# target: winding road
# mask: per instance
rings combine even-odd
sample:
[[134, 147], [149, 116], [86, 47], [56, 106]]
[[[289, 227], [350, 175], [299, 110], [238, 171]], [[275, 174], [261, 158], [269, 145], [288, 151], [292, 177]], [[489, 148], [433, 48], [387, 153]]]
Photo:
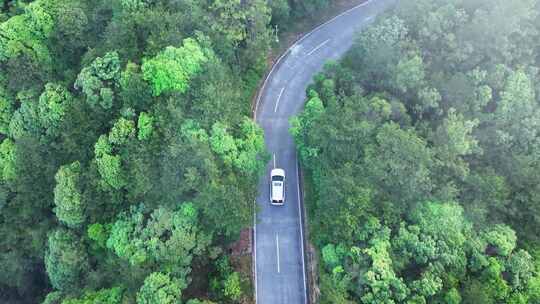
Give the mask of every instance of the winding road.
[[[304, 233], [302, 229], [302, 210], [298, 174], [298, 163], [294, 142], [288, 131], [290, 117], [301, 111], [306, 97], [305, 91], [315, 74], [320, 71], [327, 60], [338, 60], [353, 44], [354, 34], [374, 20], [375, 16], [393, 4], [397, 0], [371, 0], [343, 13], [307, 34], [297, 42], [281, 57], [273, 68], [260, 91], [255, 110], [255, 120], [264, 129], [266, 144], [272, 156], [266, 175], [260, 182], [257, 203], [259, 209], [255, 217], [254, 230], [254, 248], [253, 252], [256, 302], [260, 304], [307, 304], [307, 283], [304, 253]], [[269, 172], [274, 166], [284, 169], [286, 173], [286, 200], [284, 206], [272, 206], [269, 202]]]

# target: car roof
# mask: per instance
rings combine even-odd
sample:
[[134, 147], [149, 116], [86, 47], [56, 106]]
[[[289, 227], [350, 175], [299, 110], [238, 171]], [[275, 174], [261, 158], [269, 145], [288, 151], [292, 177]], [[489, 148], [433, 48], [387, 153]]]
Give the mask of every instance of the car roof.
[[272, 182], [272, 199], [281, 200], [283, 199], [284, 190], [283, 186], [283, 182], [279, 181], [274, 181], [276, 182]]
[[283, 176], [284, 178], [285, 174], [285, 171], [282, 169], [276, 168], [272, 170], [271, 171], [271, 176]]

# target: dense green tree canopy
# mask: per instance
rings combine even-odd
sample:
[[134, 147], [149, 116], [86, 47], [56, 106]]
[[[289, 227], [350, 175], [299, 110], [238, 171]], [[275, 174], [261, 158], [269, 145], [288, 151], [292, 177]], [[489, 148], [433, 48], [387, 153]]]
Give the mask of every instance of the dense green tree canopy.
[[120, 60], [117, 52], [109, 52], [103, 57], [99, 57], [94, 60], [90, 66], [83, 68], [75, 83], [75, 87], [80, 89], [86, 95], [86, 99], [89, 104], [93, 106], [99, 105], [105, 109], [110, 109], [113, 105], [114, 94], [113, 90], [119, 81], [120, 73]]
[[329, 63], [308, 89], [305, 110], [291, 121], [291, 131], [299, 150], [302, 164], [306, 170], [306, 202], [312, 240], [320, 252], [323, 266], [319, 274], [320, 303], [533, 303], [537, 301], [539, 208], [538, 141], [538, 59], [538, 1], [447, 1], [424, 0], [420, 1], [400, 1], [394, 10], [383, 16], [358, 35], [351, 49], [339, 63]]
[[54, 24], [53, 13], [50, 1], [36, 1], [28, 5], [23, 14], [15, 16], [0, 24], [0, 31], [2, 34], [0, 37], [0, 60], [3, 61], [20, 56], [24, 56], [28, 59], [45, 64], [49, 64], [51, 60], [49, 51], [46, 45], [46, 40], [51, 34]]
[[49, 83], [45, 85], [45, 89], [39, 98], [38, 105], [38, 111], [42, 126], [45, 130], [45, 133], [50, 136], [56, 136], [60, 133], [60, 128], [66, 117], [68, 111], [73, 102], [73, 98], [69, 91], [61, 85], [57, 84]]
[[[134, 303], [147, 277], [156, 272], [169, 276], [172, 283], [179, 281], [186, 292], [174, 294], [175, 301], [202, 303], [241, 302], [250, 296], [247, 270], [218, 274], [215, 261], [230, 254], [226, 249], [238, 238], [241, 230], [251, 225], [257, 183], [268, 159], [261, 130], [251, 119], [251, 99], [266, 69], [276, 24], [280, 34], [294, 21], [328, 5], [328, 1], [248, 1], [96, 0], [6, 0], [0, 6], [0, 192], [0, 303]], [[216, 279], [220, 282], [215, 292], [209, 282]]]
[[[251, 225], [258, 180], [268, 159], [261, 129], [249, 119], [252, 96], [266, 68], [268, 51], [276, 36], [339, 2], [324, 0], [180, 1], [168, 0], [6, 0], [0, 6], [0, 254], [0, 303], [244, 303], [251, 297], [249, 273], [227, 254], [242, 229]], [[531, 303], [540, 302], [539, 250], [540, 192], [538, 56], [539, 27], [538, 0], [504, 0], [399, 1], [394, 11], [380, 18], [357, 37], [352, 48], [342, 61], [329, 63], [308, 90], [307, 109], [290, 123], [305, 171], [310, 234], [322, 257], [319, 281], [322, 303]]]
[[84, 281], [83, 276], [89, 267], [88, 256], [80, 240], [73, 232], [61, 229], [59, 229], [50, 234], [48, 241], [48, 250], [46, 251], [45, 262], [46, 269], [52, 284], [57, 290], [68, 291], [81, 286]]
[[192, 203], [184, 203], [178, 210], [172, 211], [160, 208], [153, 211], [149, 219], [139, 210], [132, 210], [130, 214], [122, 215], [113, 225], [107, 243], [107, 247], [113, 250], [119, 257], [128, 260], [132, 265], [147, 264], [156, 264], [163, 268], [183, 276], [189, 274], [192, 256], [202, 255], [209, 245], [211, 238], [203, 232], [198, 223], [198, 212]]
[[165, 91], [175, 91], [183, 93], [188, 89], [190, 79], [200, 70], [202, 65], [207, 59], [211, 55], [210, 51], [202, 49], [195, 39], [188, 38], [183, 41], [183, 45], [178, 48], [172, 47], [168, 47], [154, 58], [144, 61], [142, 68], [144, 79], [150, 82], [154, 95], [159, 96]]
[[84, 222], [85, 214], [84, 202], [82, 197], [81, 180], [81, 164], [77, 162], [72, 163], [72, 164], [60, 167], [60, 168], [55, 177], [57, 184], [54, 190], [54, 200], [55, 206], [54, 211], [59, 220], [70, 227], [79, 227]]
[[67, 299], [61, 302], [61, 304], [92, 304], [96, 303], [111, 304], [118, 304], [122, 303], [122, 298], [124, 289], [117, 287], [109, 289], [103, 289], [98, 291], [86, 292], [83, 297], [76, 299]]
[[137, 304], [150, 304], [154, 303], [175, 304], [181, 304], [181, 290], [187, 286], [184, 285], [186, 284], [172, 278], [166, 274], [157, 272], [149, 275], [144, 281], [144, 283], [137, 294]]

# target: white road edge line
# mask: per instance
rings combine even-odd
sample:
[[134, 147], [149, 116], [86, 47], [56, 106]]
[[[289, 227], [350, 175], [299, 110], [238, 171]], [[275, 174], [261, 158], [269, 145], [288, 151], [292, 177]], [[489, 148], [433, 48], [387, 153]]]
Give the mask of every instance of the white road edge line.
[[273, 157], [273, 168], [276, 168], [276, 157], [274, 152]]
[[359, 8], [369, 4], [374, 0], [369, 0], [356, 6], [338, 15], [318, 26], [303, 36], [287, 49], [275, 62], [272, 67], [270, 71], [267, 75], [259, 91], [256, 102], [254, 112], [254, 121], [258, 120], [257, 119], [257, 114], [260, 101], [263, 92], [270, 77], [275, 69], [283, 59], [291, 50], [293, 48], [307, 38], [317, 31], [321, 28], [332, 22], [338, 18], [351, 12]]
[[254, 241], [253, 252], [254, 256], [253, 261], [255, 286], [254, 287], [255, 301], [256, 303], [258, 299], [257, 296], [258, 295], [257, 290], [258, 283], [257, 278], [257, 266], [256, 262], [257, 258], [256, 243], [256, 209], [257, 203], [255, 199], [254, 202], [254, 218], [253, 225]]
[[277, 272], [280, 273], [280, 258], [279, 241], [279, 234], [276, 233], [276, 245], [277, 267]]
[[285, 87], [283, 87], [280, 92], [277, 99], [274, 110], [275, 114], [277, 112], [278, 106], [283, 93], [285, 89]]
[[311, 55], [318, 50], [328, 43], [331, 39], [328, 39], [326, 40], [316, 47], [305, 56], [309, 56]]
[[307, 304], [307, 296], [308, 298], [307, 291], [306, 281], [305, 262], [304, 251], [303, 224], [303, 218], [301, 208], [300, 184], [300, 179], [298, 165], [298, 152], [296, 152], [295, 157], [296, 168], [297, 184], [298, 207], [299, 216], [300, 220], [299, 222], [300, 234], [301, 254], [302, 262], [303, 282], [304, 290], [304, 303]]

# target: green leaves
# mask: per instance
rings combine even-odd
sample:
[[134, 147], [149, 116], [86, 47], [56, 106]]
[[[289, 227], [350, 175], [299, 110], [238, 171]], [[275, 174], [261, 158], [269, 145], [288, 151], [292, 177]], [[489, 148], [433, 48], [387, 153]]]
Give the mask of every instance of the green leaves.
[[88, 256], [85, 249], [82, 245], [80, 241], [74, 233], [68, 230], [58, 229], [50, 234], [48, 238], [48, 248], [45, 254], [45, 266], [50, 280], [53, 287], [59, 290], [66, 291], [70, 291], [83, 285], [84, 281], [84, 276], [89, 269]]
[[156, 303], [169, 304], [181, 304], [181, 291], [187, 286], [186, 282], [181, 281], [171, 277], [167, 274], [158, 272], [154, 272], [146, 278], [143, 285], [137, 294], [137, 304], [152, 304]]
[[527, 75], [523, 70], [518, 70], [510, 75], [507, 80], [503, 91], [501, 94], [501, 101], [496, 113], [500, 115], [503, 120], [508, 121], [514, 118], [522, 118], [534, 112], [534, 105], [535, 95], [531, 81]]
[[17, 176], [16, 171], [16, 147], [13, 141], [8, 138], [5, 138], [0, 145], [0, 164], [1, 174], [2, 180], [7, 181], [13, 180]]
[[346, 249], [341, 245], [336, 246], [333, 244], [326, 244], [322, 249], [322, 258], [326, 266], [332, 269], [343, 264], [343, 261], [346, 254]]
[[245, 274], [247, 273], [240, 273], [235, 271], [235, 267], [231, 264], [232, 259], [225, 255], [223, 255], [215, 260], [215, 267], [217, 271], [217, 275], [213, 277], [210, 283], [211, 292], [217, 294], [216, 298], [220, 300], [219, 302], [233, 302], [235, 303], [244, 301], [247, 291], [247, 282], [251, 278]]
[[140, 140], [148, 140], [151, 136], [154, 128], [153, 127], [154, 118], [148, 114], [144, 112], [141, 112], [138, 119], [137, 125], [138, 133], [137, 138]]
[[9, 131], [9, 125], [12, 117], [15, 110], [14, 100], [10, 97], [6, 91], [2, 86], [1, 82], [2, 78], [0, 78], [0, 133], [7, 135]]
[[522, 290], [527, 287], [535, 272], [535, 266], [533, 263], [533, 257], [526, 251], [521, 249], [512, 254], [507, 261], [505, 268], [510, 275], [509, 281], [513, 289], [517, 289]]
[[[361, 32], [356, 41], [355, 45], [345, 59], [354, 69], [363, 71], [361, 80], [367, 84], [369, 82], [383, 87], [390, 88], [397, 68], [398, 63], [403, 56], [403, 45], [407, 39], [408, 29], [403, 20], [396, 16], [392, 16]], [[418, 67], [417, 72], [411, 80], [415, 79], [420, 80], [421, 70], [420, 63], [417, 57], [416, 61], [409, 61], [407, 65], [413, 64]], [[406, 64], [402, 61], [402, 67]], [[404, 78], [399, 76], [401, 81]]]
[[239, 153], [236, 166], [243, 172], [248, 172], [255, 175], [258, 174], [262, 174], [264, 170], [266, 162], [270, 158], [265, 146], [263, 130], [260, 126], [250, 119], [244, 119], [240, 127], [242, 137], [238, 144], [239, 149]]
[[20, 107], [15, 111], [11, 113], [13, 105], [4, 104], [4, 117], [10, 117], [8, 133], [15, 140], [28, 137], [32, 137], [39, 138], [47, 142], [56, 140], [61, 133], [62, 125], [69, 120], [68, 113], [72, 108], [75, 102], [74, 98], [68, 90], [62, 85], [55, 83], [47, 83], [42, 93], [38, 96], [34, 90], [20, 92], [17, 97], [21, 103]]
[[[170, 282], [181, 280], [181, 286], [172, 288], [175, 301], [181, 301], [180, 289], [187, 288], [188, 281], [201, 282], [215, 275], [205, 268], [242, 229], [251, 225], [257, 180], [267, 161], [262, 130], [245, 116], [250, 114], [249, 98], [267, 64], [266, 57], [270, 40], [270, 13], [266, 0], [221, 2], [140, 0], [91, 1], [9, 0], [0, 7], [0, 224], [1, 247], [10, 249], [0, 253], [0, 302], [34, 303], [42, 301], [48, 292], [47, 303], [61, 304], [136, 302], [136, 292], [150, 273], [157, 272], [170, 276]], [[223, 296], [225, 286], [220, 286], [220, 299], [208, 292], [209, 299], [191, 302], [204, 303], [241, 298], [249, 294], [249, 285], [242, 272], [227, 281], [227, 296]], [[214, 123], [221, 128], [223, 137], [215, 135], [210, 143]], [[156, 290], [156, 297], [147, 298], [150, 303], [165, 302]], [[145, 208], [120, 214], [145, 201]], [[221, 240], [208, 249], [215, 233]], [[232, 149], [219, 149], [220, 144], [232, 144]], [[200, 271], [191, 275], [191, 266]]]
[[427, 198], [433, 186], [430, 175], [430, 169], [433, 164], [432, 154], [431, 150], [427, 147], [425, 140], [418, 136], [412, 129], [404, 130], [394, 123], [390, 123], [382, 125], [376, 136], [376, 144], [366, 147], [365, 167], [370, 177], [381, 190], [387, 192], [390, 198], [406, 202], [413, 202]]
[[108, 185], [114, 189], [119, 190], [127, 185], [127, 177], [122, 165], [122, 160], [121, 156], [117, 154], [121, 149], [126, 144], [135, 137], [136, 131], [134, 122], [121, 117], [116, 121], [108, 135], [101, 135], [94, 146], [95, 160], [104, 185]]
[[120, 146], [126, 143], [131, 138], [135, 137], [135, 125], [133, 121], [123, 118], [119, 118], [115, 123], [108, 135], [108, 140], [111, 145], [116, 146]]
[[104, 225], [99, 223], [95, 223], [88, 226], [87, 233], [88, 238], [93, 241], [97, 244], [99, 248], [106, 248], [106, 242], [109, 237], [111, 226], [112, 225], [108, 224]]
[[505, 225], [496, 225], [489, 230], [485, 232], [483, 236], [485, 240], [488, 244], [488, 248], [486, 248], [486, 251], [491, 254], [495, 254], [503, 256], [509, 256], [514, 249], [516, 245], [517, 237], [514, 230], [509, 227]]
[[113, 106], [114, 98], [114, 94], [113, 90], [118, 84], [120, 76], [120, 59], [117, 52], [109, 52], [103, 57], [99, 57], [94, 60], [91, 65], [82, 69], [75, 83], [75, 87], [82, 90], [86, 97], [87, 102], [94, 107], [100, 106], [104, 109], [109, 109]]
[[240, 276], [238, 272], [232, 272], [226, 279], [224, 283], [224, 290], [223, 292], [225, 296], [233, 300], [233, 301], [237, 301], [241, 299], [242, 293], [240, 278]]
[[103, 304], [121, 304], [123, 299], [124, 289], [120, 287], [114, 287], [109, 289], [103, 289], [96, 291], [88, 291], [83, 294], [85, 295], [78, 299], [67, 299], [61, 302], [63, 304], [94, 304], [98, 303]]
[[212, 126], [211, 135], [209, 139], [210, 145], [213, 151], [220, 156], [221, 156], [225, 164], [231, 166], [237, 157], [238, 151], [235, 140], [231, 135], [227, 133], [226, 127], [222, 123], [217, 122]]
[[100, 158], [96, 160], [98, 165], [98, 169], [104, 181], [109, 185], [115, 189], [119, 189], [123, 187], [126, 183], [122, 173], [121, 162], [120, 156], [116, 155], [111, 155], [105, 154]]
[[[401, 243], [397, 240], [396, 253], [399, 256], [401, 250], [409, 251], [410, 257], [417, 263], [424, 266], [433, 265], [434, 269], [445, 269], [446, 272], [459, 274], [465, 269], [466, 259], [464, 252], [464, 246], [466, 238], [470, 231], [470, 224], [464, 219], [462, 207], [454, 203], [442, 203], [429, 202], [418, 205], [413, 211], [411, 215], [412, 224], [418, 227], [409, 227], [418, 238], [418, 242], [414, 244]], [[439, 277], [444, 274], [437, 271], [432, 274]]]
[[64, 223], [69, 227], [76, 228], [81, 226], [85, 219], [85, 205], [83, 201], [81, 185], [81, 166], [79, 162], [74, 162], [74, 163], [60, 167], [55, 176], [56, 184], [54, 191], [54, 202], [56, 206], [54, 211], [59, 220]]
[[321, 303], [532, 303], [535, 281], [531, 266], [534, 259], [519, 246], [532, 250], [537, 247], [539, 163], [539, 124], [538, 90], [534, 88], [538, 58], [533, 57], [536, 47], [535, 1], [421, 1], [401, 1], [391, 15], [381, 17], [359, 34], [353, 46], [341, 62], [327, 65], [310, 86], [304, 112], [291, 120], [291, 129], [305, 172], [306, 203], [310, 220], [310, 233], [322, 257], [320, 280]]
[[294, 138], [300, 155], [300, 158], [304, 164], [308, 164], [309, 161], [317, 156], [317, 149], [308, 147], [307, 144], [307, 134], [324, 112], [324, 106], [318, 94], [314, 91], [309, 91], [310, 98], [306, 103], [304, 111], [299, 116], [291, 118], [290, 124], [292, 125], [289, 131]]
[[24, 54], [31, 59], [44, 64], [45, 69], [51, 63], [51, 59], [49, 51], [46, 46], [46, 40], [51, 33], [54, 23], [53, 17], [50, 14], [51, 12], [47, 10], [41, 5], [47, 1], [35, 1], [27, 7], [25, 13], [21, 15], [15, 16], [0, 24], [0, 53], [0, 61], [4, 61]]
[[72, 106], [73, 98], [66, 88], [61, 85], [52, 83], [45, 84], [45, 89], [39, 98], [38, 106], [38, 110], [41, 123], [46, 130], [46, 134], [53, 136], [58, 135], [61, 124], [66, 117], [67, 112], [70, 106]]
[[250, 174], [257, 175], [262, 173], [268, 156], [266, 150], [262, 129], [251, 120], [245, 118], [240, 127], [240, 138], [235, 138], [227, 132], [226, 126], [218, 122], [212, 126], [211, 134], [209, 140], [210, 146], [215, 153], [221, 157], [225, 165], [236, 168], [241, 172], [245, 174]]
[[403, 280], [397, 277], [392, 267], [392, 261], [389, 252], [390, 243], [387, 235], [381, 236], [383, 237], [372, 240], [372, 245], [368, 248], [364, 249], [363, 253], [369, 257], [369, 267], [362, 277], [366, 290], [362, 293], [361, 299], [362, 303], [390, 303], [403, 301], [408, 296], [409, 291]]
[[479, 121], [477, 120], [465, 120], [462, 114], [456, 113], [456, 109], [450, 108], [447, 115], [442, 124], [437, 130], [433, 140], [437, 146], [441, 149], [440, 153], [444, 153], [443, 158], [449, 158], [455, 161], [456, 157], [469, 155], [475, 153], [477, 153], [481, 151], [478, 146], [478, 142], [472, 135], [474, 128], [478, 127]]
[[145, 246], [144, 242], [136, 238], [142, 233], [144, 216], [140, 211], [132, 209], [130, 214], [123, 214], [114, 224], [111, 230], [111, 233], [106, 243], [108, 248], [113, 249], [116, 254], [120, 257], [128, 260], [133, 265], [144, 263], [147, 259], [147, 255], [143, 247]]
[[169, 46], [152, 59], [148, 59], [143, 62], [142, 69], [144, 79], [150, 83], [153, 91], [154, 96], [158, 96], [165, 92], [175, 92], [184, 93], [189, 87], [189, 83], [192, 77], [202, 69], [202, 65], [207, 61], [211, 51], [202, 48], [197, 41], [191, 38], [188, 38], [183, 40], [183, 46], [179, 48]]
[[121, 0], [119, 1], [123, 9], [127, 11], [139, 11], [145, 9], [152, 4], [153, 0]]
[[401, 92], [405, 93], [409, 91], [415, 91], [419, 89], [424, 82], [425, 73], [423, 59], [419, 54], [415, 54], [409, 58], [404, 58], [399, 61], [396, 68], [396, 76], [395, 83], [396, 81], [396, 86]]
[[[112, 155], [112, 148], [105, 135], [99, 137], [98, 141], [95, 145], [95, 149], [96, 163], [100, 174], [102, 178], [104, 183], [117, 190], [120, 189], [126, 185], [125, 177], [122, 170], [121, 159], [119, 155]], [[123, 139], [123, 137], [118, 137], [118, 139]]]
[[180, 208], [174, 211], [163, 208], [159, 208], [153, 211], [147, 221], [141, 209], [133, 209], [128, 213], [122, 214], [112, 227], [109, 239], [107, 241], [107, 247], [111, 249], [120, 257], [127, 260], [133, 265], [149, 264], [158, 266], [162, 269], [182, 277], [190, 273], [190, 266], [193, 256], [204, 253], [211, 240], [210, 236], [201, 231], [198, 222], [198, 212], [191, 203], [184, 203]]

